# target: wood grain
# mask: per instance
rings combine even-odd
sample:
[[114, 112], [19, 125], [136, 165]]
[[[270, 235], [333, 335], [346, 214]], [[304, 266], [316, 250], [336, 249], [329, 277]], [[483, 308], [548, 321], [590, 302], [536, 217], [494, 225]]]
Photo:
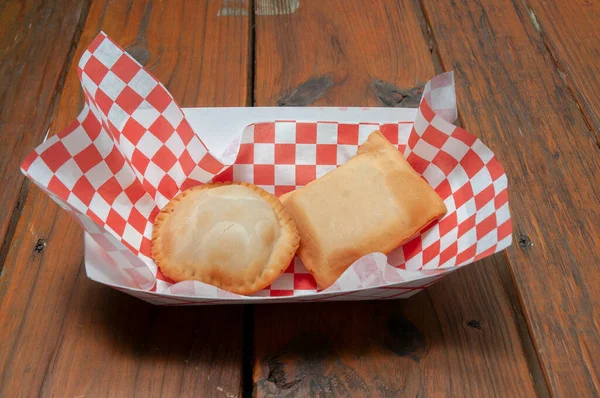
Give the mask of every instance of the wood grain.
[[48, 128], [56, 107], [74, 49], [77, 44], [91, 1], [65, 0], [40, 3], [34, 0], [11, 0], [0, 3], [0, 149], [0, 181], [2, 185], [0, 192], [0, 262], [0, 269], [8, 247], [4, 243], [9, 229], [13, 230], [16, 218], [23, 207], [22, 199], [28, 187], [23, 187], [24, 176], [19, 171], [20, 163], [33, 147], [41, 142]]
[[[8, 251], [0, 287], [0, 310], [3, 320], [0, 324], [0, 396], [32, 395], [65, 396], [223, 396], [228, 397], [241, 395], [242, 325], [242, 307], [204, 307], [175, 309], [156, 307], [89, 281], [82, 268], [82, 232], [72, 219], [39, 190], [32, 188], [28, 193]], [[249, 18], [241, 14], [217, 17], [222, 2], [162, 1], [114, 2], [106, 0], [93, 2], [74, 59], [78, 57], [100, 29], [126, 47], [166, 85], [183, 106], [203, 106], [212, 105], [243, 106], [247, 102], [249, 86]], [[71, 66], [51, 132], [57, 132], [77, 116], [82, 99], [74, 62]]]
[[[377, 2], [368, 7], [353, 1], [341, 3], [324, 1], [317, 4], [304, 3], [293, 13], [286, 15], [257, 15], [256, 47], [255, 102], [272, 105], [327, 105], [342, 106], [358, 104], [376, 106], [390, 105], [382, 98], [390, 98], [390, 90], [376, 82], [387, 82], [399, 92], [392, 104], [405, 107], [408, 100], [420, 99], [420, 89], [434, 73], [431, 56], [422, 37], [419, 21], [406, 16], [413, 12], [407, 2]], [[263, 7], [272, 2], [270, 7], [285, 8], [286, 0], [261, 1]], [[296, 100], [290, 103], [285, 100], [295, 93]], [[361, 18], [367, 12], [378, 18]], [[382, 64], [382, 56], [386, 59], [384, 68]]]
[[257, 307], [255, 325], [256, 353], [254, 374], [256, 396], [353, 396], [362, 397], [385, 396], [536, 396], [546, 396], [543, 378], [536, 368], [527, 369], [525, 351], [529, 350], [525, 327], [519, 331], [515, 325], [520, 319], [519, 309], [506, 303], [515, 297], [505, 263], [496, 257], [480, 264], [458, 271], [410, 299], [393, 301], [300, 304], [290, 307], [285, 305]]
[[[254, 387], [257, 396], [350, 396], [408, 396], [533, 396], [537, 392], [543, 396], [545, 387], [534, 355], [526, 355], [533, 350], [521, 319], [504, 256], [500, 254], [453, 274], [409, 300], [264, 306], [256, 306], [254, 338], [255, 344]], [[403, 92], [420, 98], [418, 88], [436, 73], [434, 59], [420, 25], [423, 21], [417, 4], [408, 1], [371, 3], [369, 8], [359, 1], [321, 1], [317, 3], [304, 2], [294, 14], [274, 16], [256, 16], [256, 63], [255, 100], [258, 106], [273, 105], [288, 93], [296, 93], [305, 82], [331, 75], [333, 83], [315, 102], [309, 95], [307, 103], [334, 105], [402, 105]]]
[[569, 2], [529, 0], [524, 3], [528, 5], [530, 19], [540, 34], [553, 59], [561, 77], [566, 80], [572, 94], [576, 99], [588, 122], [591, 130], [596, 134], [596, 138], [600, 143], [600, 78], [597, 67], [600, 63], [600, 27], [598, 23], [600, 19], [600, 7], [598, 2], [588, 1]]
[[423, 5], [445, 69], [455, 69], [463, 126], [480, 136], [493, 150], [506, 169], [511, 184], [510, 195], [512, 213], [518, 235], [517, 243], [506, 251], [528, 323], [551, 394], [558, 396], [597, 396], [600, 392], [599, 371], [593, 360], [600, 356], [600, 326], [598, 322], [600, 303], [600, 209], [598, 205], [600, 198], [600, 150], [566, 84], [561, 78], [539, 33], [531, 22], [527, 9], [519, 2], [486, 0], [475, 3], [468, 1], [441, 2], [425, 0]]
[[[73, 52], [77, 60], [86, 45], [102, 28], [159, 77], [185, 106], [250, 104], [252, 96], [258, 105], [365, 105], [410, 106], [417, 102], [422, 84], [442, 68], [456, 71], [462, 124], [489, 144], [506, 167], [511, 183], [511, 202], [516, 228], [515, 245], [505, 253], [458, 271], [410, 300], [391, 302], [334, 303], [256, 307], [254, 385], [256, 396], [307, 394], [372, 396], [377, 395], [526, 396], [530, 395], [591, 396], [599, 394], [600, 379], [595, 361], [599, 353], [599, 216], [598, 81], [594, 71], [598, 28], [593, 22], [599, 10], [590, 2], [564, 5], [559, 2], [461, 1], [422, 1], [425, 21], [416, 2], [380, 2], [367, 7], [359, 1], [304, 3], [287, 15], [257, 15], [255, 91], [251, 92], [249, 1], [217, 1], [201, 4], [187, 1], [93, 2], [79, 46], [74, 52], [87, 11], [86, 3], [63, 2], [4, 1], [0, 7], [0, 148], [16, 148], [0, 153], [0, 178], [6, 188], [0, 196], [0, 243], [10, 228], [0, 261], [0, 396], [39, 395], [237, 396], [241, 394], [243, 321], [240, 307], [160, 309], [87, 280], [83, 271], [81, 229], [37, 189], [25, 187], [16, 168], [22, 157], [42, 139], [52, 119], [51, 132], [57, 132], [73, 119], [83, 101], [73, 64], [64, 77]], [[261, 0], [262, 10], [285, 10], [289, 1]], [[427, 24], [432, 37], [420, 33]]]

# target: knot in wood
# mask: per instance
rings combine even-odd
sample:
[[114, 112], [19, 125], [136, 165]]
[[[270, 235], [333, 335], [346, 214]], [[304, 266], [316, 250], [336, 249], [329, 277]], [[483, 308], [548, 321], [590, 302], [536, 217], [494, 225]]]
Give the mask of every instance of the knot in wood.
[[481, 330], [481, 322], [477, 320], [469, 320], [471, 321], [467, 322], [467, 326], [480, 330]]
[[39, 254], [39, 253], [43, 252], [46, 247], [47, 243], [47, 240], [45, 239], [38, 239], [36, 243], [34, 248], [34, 252]]
[[533, 244], [527, 234], [519, 234], [519, 246], [523, 249], [529, 248], [529, 247], [533, 246]]
[[425, 350], [425, 338], [421, 331], [413, 324], [399, 315], [392, 315], [387, 321], [386, 326], [388, 333], [387, 344], [390, 349], [400, 356], [408, 356], [415, 360], [419, 360], [422, 354]]
[[290, 94], [284, 95], [277, 101], [276, 106], [305, 106], [310, 104], [323, 96], [333, 85], [333, 77], [330, 75], [325, 75], [319, 77], [313, 78], [306, 81], [297, 86]]

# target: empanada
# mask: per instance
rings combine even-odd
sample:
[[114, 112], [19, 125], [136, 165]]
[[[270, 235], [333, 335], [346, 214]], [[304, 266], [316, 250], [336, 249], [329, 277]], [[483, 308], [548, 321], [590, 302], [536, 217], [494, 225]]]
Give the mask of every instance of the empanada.
[[369, 136], [367, 141], [360, 146], [357, 154], [341, 166], [307, 185], [281, 197], [284, 207], [294, 219], [301, 239], [298, 254], [306, 267], [314, 276], [321, 288], [325, 289], [335, 282], [353, 262], [365, 255], [374, 252], [388, 253], [414, 236], [434, 220], [445, 214], [447, 210], [439, 195], [416, 173], [398, 150], [377, 130]]
[[213, 183], [190, 188], [171, 200], [159, 213], [154, 224], [152, 244], [152, 255], [163, 274], [175, 281], [198, 280], [238, 294], [250, 294], [265, 288], [283, 273], [292, 260], [299, 243], [299, 237], [294, 222], [276, 197], [254, 185], [246, 183]]

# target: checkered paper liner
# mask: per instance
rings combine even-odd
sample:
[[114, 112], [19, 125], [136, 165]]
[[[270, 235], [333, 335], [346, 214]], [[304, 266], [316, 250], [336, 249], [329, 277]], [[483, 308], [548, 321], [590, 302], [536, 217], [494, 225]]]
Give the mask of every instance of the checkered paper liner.
[[[216, 304], [253, 302], [288, 302], [403, 298], [418, 292], [457, 268], [502, 250], [511, 244], [512, 225], [509, 212], [506, 175], [491, 151], [473, 135], [451, 124], [457, 118], [453, 73], [440, 74], [426, 84], [414, 123], [340, 123], [333, 121], [271, 121], [252, 124], [218, 156], [210, 152], [186, 120], [182, 111], [166, 88], [105, 34], [100, 33], [80, 59], [78, 71], [85, 97], [85, 105], [77, 120], [62, 132], [49, 138], [26, 158], [21, 167], [23, 172], [62, 207], [73, 215], [86, 231], [86, 270], [91, 278], [155, 304], [170, 305]], [[279, 195], [302, 186], [341, 165], [354, 155], [359, 145], [377, 128], [405, 155], [411, 165], [441, 195], [449, 212], [419, 236], [388, 254], [372, 253], [357, 261], [328, 289], [321, 292], [297, 256], [285, 272], [272, 285], [252, 296], [240, 296], [197, 281], [174, 283], [163, 276], [151, 257], [152, 222], [161, 207], [185, 188], [212, 181], [247, 181]]]

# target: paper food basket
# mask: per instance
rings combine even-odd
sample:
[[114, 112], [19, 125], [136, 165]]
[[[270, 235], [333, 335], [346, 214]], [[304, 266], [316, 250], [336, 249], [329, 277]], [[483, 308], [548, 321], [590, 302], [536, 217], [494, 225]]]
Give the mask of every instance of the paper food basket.
[[[49, 138], [29, 155], [21, 165], [22, 172], [76, 219], [85, 231], [85, 264], [88, 277], [154, 304], [178, 305], [331, 301], [406, 298], [427, 287], [451, 271], [502, 250], [511, 244], [512, 228], [508, 203], [507, 178], [502, 167], [490, 150], [475, 136], [452, 124], [457, 115], [453, 73], [443, 73], [427, 83], [418, 109], [374, 108], [180, 108], [165, 87], [104, 33], [100, 33], [86, 50], [78, 64], [78, 71], [85, 96], [85, 106], [75, 121], [65, 130]], [[267, 288], [251, 296], [240, 296], [197, 281], [174, 283], [163, 276], [151, 257], [152, 223], [160, 208], [183, 189], [211, 181], [247, 181], [279, 195], [302, 186], [341, 165], [356, 153], [358, 146], [377, 128], [401, 151], [412, 166], [441, 195], [449, 212], [420, 235], [388, 254], [372, 253], [358, 260], [328, 289], [320, 290], [297, 256], [285, 273]]]

